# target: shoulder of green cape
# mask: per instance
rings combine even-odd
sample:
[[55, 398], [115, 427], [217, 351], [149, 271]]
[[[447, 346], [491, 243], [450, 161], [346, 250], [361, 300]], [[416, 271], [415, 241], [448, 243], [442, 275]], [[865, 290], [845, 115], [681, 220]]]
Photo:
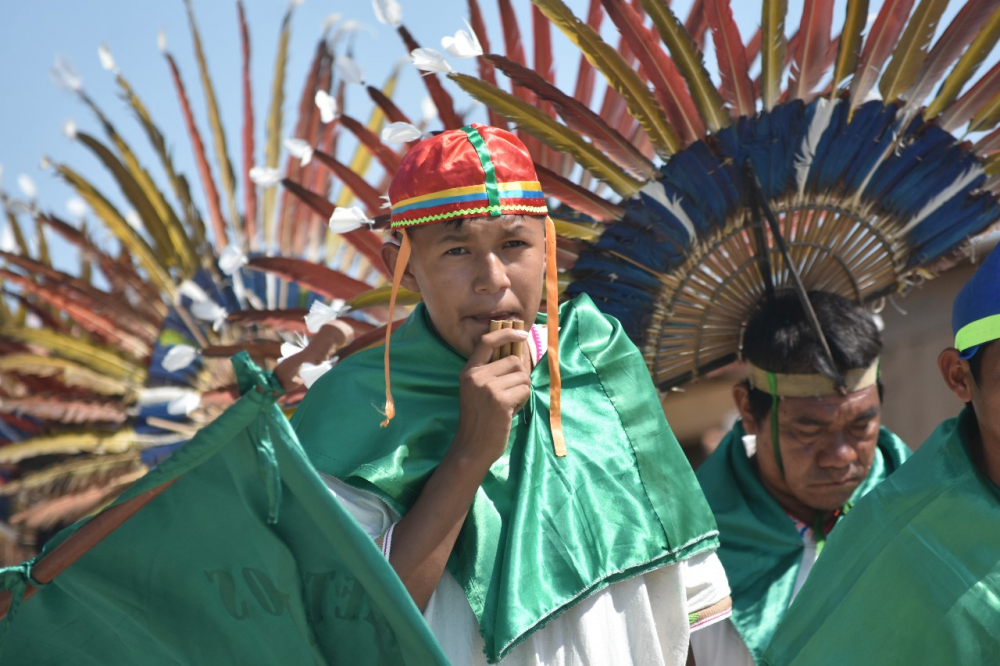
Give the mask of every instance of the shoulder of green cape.
[[[409, 419], [434, 413], [443, 424], [458, 417], [458, 377], [467, 360], [442, 340], [434, 330], [426, 308], [421, 302], [393, 334], [390, 355], [391, 380], [398, 415], [386, 428], [379, 427], [382, 420], [380, 409], [385, 397], [384, 346], [369, 348], [344, 359], [321, 377], [308, 391], [292, 417], [292, 424], [307, 451], [317, 459], [317, 466], [323, 471], [321, 458], [330, 454], [331, 442], [336, 441], [336, 448], [363, 446], [370, 442], [398, 441], [400, 434], [408, 429]], [[560, 305], [560, 322], [575, 322], [574, 330], [590, 332], [588, 345], [600, 345], [602, 340], [618, 345], [620, 351], [644, 365], [639, 350], [623, 335], [613, 335], [621, 326], [614, 318], [601, 312], [587, 295], [582, 294]], [[548, 372], [546, 363], [542, 361], [532, 374], [535, 390], [548, 390]], [[561, 349], [581, 341], [560, 339]], [[547, 317], [540, 313], [534, 323], [545, 324]]]
[[[969, 455], [969, 437], [975, 425], [973, 412], [968, 407], [957, 417], [943, 422], [902, 468], [861, 500], [832, 534], [820, 558], [763, 657], [766, 664], [788, 664], [807, 654], [827, 654], [832, 657], [848, 631], [859, 639], [854, 652], [873, 660], [910, 649], [909, 644], [884, 640], [891, 633], [900, 636], [914, 630], [897, 626], [908, 622], [895, 611], [912, 615], [909, 622], [923, 623], [929, 632], [953, 620], [967, 626], [977, 625], [975, 607], [979, 572], [992, 569], [990, 576], [997, 576], [995, 557], [987, 557], [984, 565], [980, 553], [1000, 551], [1000, 533], [995, 528], [1000, 502], [1000, 492], [974, 464]], [[939, 629], [949, 641], [960, 629]], [[856, 610], [860, 608], [868, 609], [860, 623]], [[997, 621], [983, 624], [997, 630]], [[923, 637], [911, 636], [918, 645]], [[957, 657], [953, 663], [966, 663]]]

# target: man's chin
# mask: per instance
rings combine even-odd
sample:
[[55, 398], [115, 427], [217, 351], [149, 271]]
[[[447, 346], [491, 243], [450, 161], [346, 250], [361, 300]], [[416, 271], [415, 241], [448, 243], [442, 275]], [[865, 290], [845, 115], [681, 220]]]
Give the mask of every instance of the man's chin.
[[848, 484], [824, 486], [816, 487], [812, 488], [806, 503], [809, 506], [814, 509], [826, 511], [833, 511], [842, 508], [850, 499], [860, 482], [853, 482]]

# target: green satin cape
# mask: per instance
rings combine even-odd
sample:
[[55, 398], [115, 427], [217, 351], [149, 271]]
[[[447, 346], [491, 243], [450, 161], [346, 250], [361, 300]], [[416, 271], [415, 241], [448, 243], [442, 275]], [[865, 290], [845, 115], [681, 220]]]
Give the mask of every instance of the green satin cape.
[[[802, 539], [786, 512], [761, 484], [742, 441], [745, 431], [739, 421], [722, 441], [717, 449], [699, 469], [697, 475], [718, 523], [721, 543], [718, 554], [726, 571], [732, 592], [733, 608], [731, 620], [756, 661], [760, 658], [791, 601], [803, 551]], [[882, 427], [870, 473], [851, 499], [856, 500], [880, 483], [909, 456], [910, 451], [896, 435]], [[825, 547], [822, 559], [829, 559]]]
[[[555, 458], [549, 427], [549, 379], [547, 362], [539, 362], [531, 373], [533, 391], [525, 408], [514, 417], [507, 451], [492, 467], [476, 496], [447, 567], [464, 590], [479, 623], [488, 658], [494, 662], [556, 614], [610, 584], [718, 547], [716, 525], [693, 473], [667, 423], [643, 359], [615, 319], [604, 316], [585, 294], [560, 307], [560, 361], [562, 373], [562, 419], [569, 455]], [[402, 514], [408, 510], [452, 442], [459, 417], [459, 373], [467, 361], [435, 334], [422, 303], [393, 335], [391, 349], [392, 388], [397, 410], [395, 419], [383, 430], [375, 406], [384, 393], [382, 348], [371, 349], [345, 359], [311, 388], [292, 420], [295, 430], [318, 470], [376, 494]]]
[[820, 559], [766, 652], [765, 664], [1000, 664], [1000, 490], [971, 463], [969, 446], [977, 440], [974, 414], [967, 408], [958, 418], [945, 421], [902, 469], [860, 502], [831, 537]]

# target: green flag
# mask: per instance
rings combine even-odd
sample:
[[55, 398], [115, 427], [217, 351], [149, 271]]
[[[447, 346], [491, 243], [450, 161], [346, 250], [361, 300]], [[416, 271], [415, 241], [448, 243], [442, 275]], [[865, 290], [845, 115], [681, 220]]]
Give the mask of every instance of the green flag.
[[335, 500], [307, 459], [287, 421], [275, 402], [277, 384], [242, 354], [233, 359], [243, 397], [180, 450], [124, 493], [113, 507], [176, 479], [168, 488], [30, 599], [17, 603], [34, 565], [84, 526], [84, 521], [63, 531], [32, 561], [0, 571], [0, 584], [16, 598], [4, 622], [0, 664], [148, 665], [162, 664], [445, 664], [445, 657], [411, 598], [373, 542]]

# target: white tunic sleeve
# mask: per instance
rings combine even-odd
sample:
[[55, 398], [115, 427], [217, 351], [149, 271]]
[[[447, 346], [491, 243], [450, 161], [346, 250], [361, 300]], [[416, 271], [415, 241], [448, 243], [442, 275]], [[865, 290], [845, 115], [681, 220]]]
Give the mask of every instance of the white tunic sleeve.
[[391, 547], [393, 529], [399, 518], [391, 508], [382, 500], [373, 494], [356, 489], [334, 477], [321, 473], [321, 477], [334, 496], [376, 543], [382, 551], [383, 555], [388, 559]]

